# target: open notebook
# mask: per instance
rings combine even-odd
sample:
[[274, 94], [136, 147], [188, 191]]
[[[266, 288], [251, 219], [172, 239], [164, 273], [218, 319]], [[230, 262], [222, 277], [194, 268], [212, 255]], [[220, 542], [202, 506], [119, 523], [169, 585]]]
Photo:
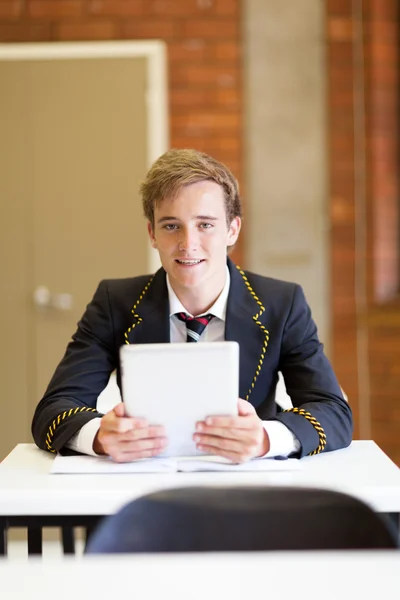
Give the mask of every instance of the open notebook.
[[54, 474], [95, 474], [140, 473], [160, 473], [206, 471], [249, 472], [276, 471], [284, 471], [297, 470], [302, 468], [301, 462], [296, 459], [254, 459], [242, 464], [233, 464], [222, 457], [210, 456], [181, 457], [177, 458], [163, 458], [143, 459], [128, 463], [116, 463], [106, 456], [96, 457], [83, 455], [71, 456], [56, 455], [50, 472]]

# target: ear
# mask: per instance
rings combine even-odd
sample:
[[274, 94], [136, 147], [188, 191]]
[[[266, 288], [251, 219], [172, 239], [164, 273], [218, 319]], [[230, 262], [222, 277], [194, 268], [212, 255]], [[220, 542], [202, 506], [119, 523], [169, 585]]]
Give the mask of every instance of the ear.
[[239, 236], [239, 234], [241, 227], [241, 218], [239, 217], [235, 217], [231, 222], [228, 231], [228, 246], [231, 246], [235, 244]]
[[147, 227], [147, 228], [150, 241], [151, 245], [154, 249], [157, 249], [157, 243], [155, 238], [154, 231], [152, 225], [149, 220]]

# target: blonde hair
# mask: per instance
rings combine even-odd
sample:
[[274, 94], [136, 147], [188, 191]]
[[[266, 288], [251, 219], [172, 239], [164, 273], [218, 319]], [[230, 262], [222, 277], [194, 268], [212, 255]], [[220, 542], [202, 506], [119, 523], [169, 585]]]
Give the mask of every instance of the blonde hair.
[[222, 163], [202, 152], [192, 149], [171, 149], [159, 157], [154, 163], [148, 172], [145, 180], [140, 187], [144, 212], [145, 216], [154, 228], [154, 212], [156, 204], [166, 199], [173, 199], [182, 187], [205, 180], [214, 182], [222, 187], [224, 195], [227, 224], [229, 225], [236, 216], [241, 217], [242, 210], [238, 182], [229, 169]]

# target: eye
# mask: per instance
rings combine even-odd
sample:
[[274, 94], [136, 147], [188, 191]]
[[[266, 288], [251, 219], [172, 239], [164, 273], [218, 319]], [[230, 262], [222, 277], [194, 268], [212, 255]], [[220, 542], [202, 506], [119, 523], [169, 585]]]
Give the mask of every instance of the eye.
[[207, 222], [202, 222], [204, 223], [200, 223], [199, 227], [202, 229], [210, 229], [214, 227], [215, 226], [211, 223]]
[[178, 225], [176, 224], [167, 224], [163, 226], [164, 229], [168, 231], [175, 231], [178, 227]]

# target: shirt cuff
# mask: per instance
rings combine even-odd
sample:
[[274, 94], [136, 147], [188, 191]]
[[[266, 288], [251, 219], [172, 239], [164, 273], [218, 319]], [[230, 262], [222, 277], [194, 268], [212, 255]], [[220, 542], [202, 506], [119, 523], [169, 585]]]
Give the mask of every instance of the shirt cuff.
[[101, 418], [94, 418], [81, 427], [81, 428], [69, 441], [66, 445], [66, 447], [77, 452], [88, 455], [97, 456], [101, 456], [94, 452], [93, 447], [94, 439], [100, 427]]
[[268, 452], [260, 458], [271, 458], [277, 456], [289, 456], [290, 454], [299, 452], [301, 445], [299, 441], [292, 431], [279, 421], [275, 420], [270, 420], [266, 421], [263, 421], [263, 426], [269, 438], [270, 444], [270, 448]]

